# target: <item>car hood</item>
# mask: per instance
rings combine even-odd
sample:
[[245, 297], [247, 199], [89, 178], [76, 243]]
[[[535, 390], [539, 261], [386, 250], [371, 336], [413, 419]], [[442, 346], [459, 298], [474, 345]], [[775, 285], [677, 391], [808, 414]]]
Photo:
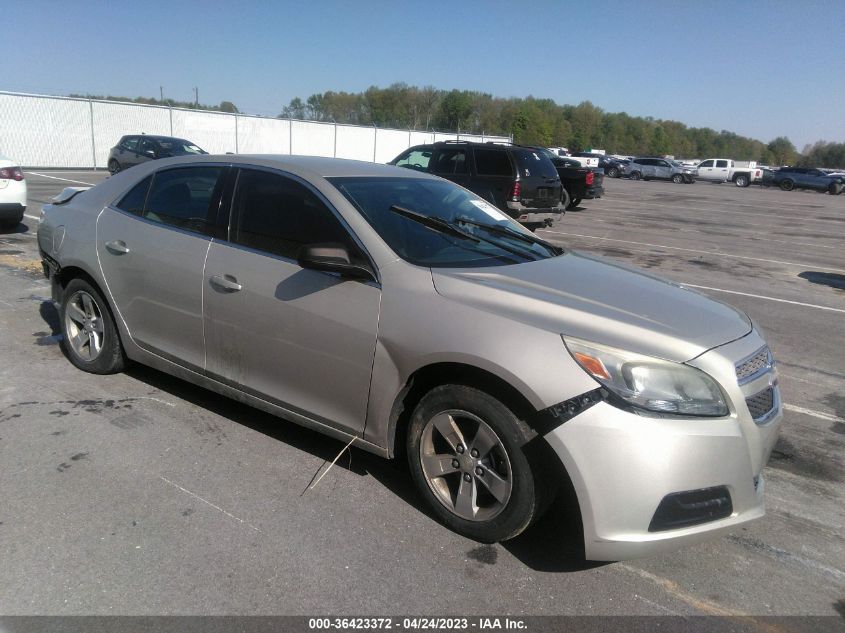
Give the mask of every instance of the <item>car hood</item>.
[[679, 362], [687, 361], [712, 348], [745, 336], [752, 328], [749, 318], [738, 310], [674, 283], [625, 265], [581, 253], [568, 252], [560, 256], [529, 263], [491, 268], [459, 269], [431, 269], [435, 290], [446, 298], [544, 329], [642, 354]]

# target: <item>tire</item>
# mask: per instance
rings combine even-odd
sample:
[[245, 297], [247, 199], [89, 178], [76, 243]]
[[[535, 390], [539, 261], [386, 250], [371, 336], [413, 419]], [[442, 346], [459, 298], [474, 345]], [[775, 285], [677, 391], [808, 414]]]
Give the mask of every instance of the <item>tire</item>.
[[607, 172], [607, 176], [611, 178], [618, 178], [620, 177], [620, 173], [618, 168], [616, 167], [610, 167]]
[[113, 175], [121, 171], [122, 167], [116, 159], [110, 159], [108, 162], [108, 170], [111, 175]]
[[567, 210], [571, 210], [576, 209], [582, 200], [582, 198], [572, 198], [567, 208]]
[[7, 230], [11, 230], [17, 227], [23, 220], [23, 215], [21, 215], [20, 218], [12, 219], [8, 219], [0, 220], [0, 229]]
[[829, 195], [839, 195], [842, 191], [843, 185], [836, 183], [830, 183], [828, 190]]
[[794, 188], [794, 181], [790, 179], [785, 179], [779, 182], [780, 188], [784, 191], [792, 191]]
[[[417, 488], [439, 520], [453, 531], [480, 542], [492, 543], [516, 537], [539, 517], [555, 487], [541, 473], [546, 472], [541, 464], [528, 457], [523, 449], [531, 431], [500, 401], [478, 389], [459, 385], [444, 385], [433, 389], [422, 398], [412, 414], [407, 435], [407, 455], [412, 478]], [[475, 453], [476, 446], [481, 446], [481, 453]]]
[[64, 291], [60, 313], [60, 321], [62, 336], [61, 347], [68, 359], [79, 369], [93, 374], [113, 374], [122, 371], [126, 363], [123, 349], [113, 317], [107, 304], [99, 290], [85, 279], [77, 278], [70, 281]]
[[630, 179], [633, 180], [639, 180], [643, 177], [640, 171], [635, 171], [630, 174]]
[[562, 187], [561, 203], [562, 203], [564, 210], [569, 208], [571, 197], [569, 191]]
[[678, 184], [683, 184], [685, 181], [683, 174], [677, 173], [672, 176], [672, 182]]
[[734, 177], [734, 184], [738, 187], [742, 187], [742, 188], [750, 186], [750, 178], [745, 174], [739, 174]]

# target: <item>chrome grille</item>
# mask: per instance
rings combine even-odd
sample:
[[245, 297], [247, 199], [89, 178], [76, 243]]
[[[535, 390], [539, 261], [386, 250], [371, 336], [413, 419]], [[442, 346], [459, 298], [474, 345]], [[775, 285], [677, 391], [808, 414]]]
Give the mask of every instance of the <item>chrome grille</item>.
[[768, 387], [768, 388], [752, 396], [746, 397], [746, 403], [750, 412], [752, 417], [755, 421], [763, 418], [773, 410], [775, 406], [775, 387]]
[[736, 375], [740, 385], [744, 384], [750, 381], [769, 370], [773, 365], [773, 359], [768, 347], [766, 345], [752, 355], [736, 364]]

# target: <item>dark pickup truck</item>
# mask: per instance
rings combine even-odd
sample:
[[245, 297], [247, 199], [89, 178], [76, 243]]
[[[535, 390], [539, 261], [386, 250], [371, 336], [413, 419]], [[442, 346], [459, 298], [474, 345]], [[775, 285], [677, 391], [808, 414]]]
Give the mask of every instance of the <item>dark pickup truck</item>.
[[555, 166], [564, 188], [568, 194], [569, 202], [567, 209], [574, 209], [585, 199], [601, 198], [604, 193], [603, 184], [604, 174], [602, 169], [584, 167], [577, 161], [556, 154], [545, 148], [535, 148], [549, 158]]

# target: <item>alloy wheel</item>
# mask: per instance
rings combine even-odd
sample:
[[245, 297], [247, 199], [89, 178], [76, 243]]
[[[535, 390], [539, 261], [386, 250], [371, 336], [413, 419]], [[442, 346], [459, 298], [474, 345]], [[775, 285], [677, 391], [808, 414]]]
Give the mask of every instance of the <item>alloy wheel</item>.
[[65, 328], [70, 346], [75, 354], [82, 360], [88, 362], [95, 361], [103, 350], [104, 334], [104, 327], [102, 314], [94, 298], [85, 291], [79, 290], [70, 297], [65, 308]]
[[448, 410], [440, 413], [431, 418], [424, 427], [420, 444], [420, 462], [426, 482], [440, 503], [457, 516], [469, 521], [487, 521], [498, 515], [505, 509], [512, 493], [513, 483], [510, 461], [502, 441], [493, 429], [478, 416], [463, 410]]

